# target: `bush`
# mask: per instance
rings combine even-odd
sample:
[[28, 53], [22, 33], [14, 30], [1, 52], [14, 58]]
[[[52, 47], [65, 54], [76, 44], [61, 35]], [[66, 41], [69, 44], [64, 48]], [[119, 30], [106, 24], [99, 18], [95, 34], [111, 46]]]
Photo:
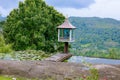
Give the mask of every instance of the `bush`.
[[5, 53], [13, 51], [12, 50], [11, 46], [12, 48], [12, 45], [10, 44], [5, 44], [5, 42], [4, 38], [2, 34], [0, 34], [0, 53]]
[[90, 68], [89, 72], [90, 70], [90, 75], [88, 76], [85, 75], [78, 79], [76, 80], [99, 80], [99, 74], [98, 70], [94, 68]]

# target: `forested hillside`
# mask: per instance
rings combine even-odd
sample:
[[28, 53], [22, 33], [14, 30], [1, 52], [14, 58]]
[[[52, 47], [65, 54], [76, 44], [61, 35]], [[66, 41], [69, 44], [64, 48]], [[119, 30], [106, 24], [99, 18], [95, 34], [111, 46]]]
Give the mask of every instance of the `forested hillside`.
[[0, 22], [5, 20], [7, 18], [5, 17], [0, 16]]
[[[72, 24], [78, 28], [74, 31], [75, 35], [75, 42], [73, 43], [71, 43], [72, 50], [76, 51], [80, 51], [84, 52], [89, 51], [93, 51], [93, 52], [97, 50], [97, 51], [99, 50], [104, 51], [108, 50], [112, 48], [116, 48], [119, 49], [120, 47], [120, 21], [109, 18], [105, 18], [91, 17], [70, 17], [69, 19]], [[2, 26], [3, 22], [4, 21], [0, 22], [0, 27]], [[1, 19], [0, 17], [0, 21], [2, 19], [3, 21], [3, 17]], [[76, 52], [78, 53], [80, 52]], [[5, 21], [5, 18], [4, 19]]]
[[6, 18], [7, 17], [4, 17], [0, 16], [0, 32], [1, 30], [1, 29]]
[[4, 17], [0, 16], [0, 34], [2, 30], [2, 27], [6, 18], [7, 17]]
[[120, 48], [120, 21], [108, 18], [104, 18], [92, 17], [70, 17], [69, 19], [72, 24], [78, 28], [75, 31], [75, 40], [77, 40], [73, 43], [71, 43], [72, 45], [72, 49], [77, 50], [83, 50], [84, 48], [84, 51], [89, 50], [107, 50], [111, 48]]

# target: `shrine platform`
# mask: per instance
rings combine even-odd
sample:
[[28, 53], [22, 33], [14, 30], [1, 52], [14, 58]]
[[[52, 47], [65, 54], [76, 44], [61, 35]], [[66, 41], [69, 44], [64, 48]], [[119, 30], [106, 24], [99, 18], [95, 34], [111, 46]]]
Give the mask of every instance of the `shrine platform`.
[[73, 54], [67, 53], [59, 53], [57, 54], [56, 54], [52, 56], [45, 59], [44, 60], [44, 61], [48, 61], [59, 62], [63, 62], [63, 61], [68, 59], [73, 56], [71, 55]]

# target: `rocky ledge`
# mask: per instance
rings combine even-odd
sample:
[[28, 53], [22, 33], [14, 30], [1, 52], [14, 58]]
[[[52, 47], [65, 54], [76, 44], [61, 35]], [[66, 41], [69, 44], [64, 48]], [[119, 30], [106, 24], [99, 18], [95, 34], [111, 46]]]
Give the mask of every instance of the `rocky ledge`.
[[[90, 74], [90, 73], [87, 66], [83, 64], [73, 63], [58, 62], [44, 61], [10, 61], [0, 60], [0, 74], [3, 75], [12, 75], [25, 77], [32, 78], [40, 78], [44, 79], [48, 77], [54, 78], [56, 80], [65, 80], [63, 79], [74, 80], [76, 78], [86, 75], [86, 76]], [[91, 66], [95, 67], [94, 68], [98, 69], [99, 74], [100, 78], [100, 80], [120, 80], [120, 65], [111, 65], [99, 64], [95, 64]]]

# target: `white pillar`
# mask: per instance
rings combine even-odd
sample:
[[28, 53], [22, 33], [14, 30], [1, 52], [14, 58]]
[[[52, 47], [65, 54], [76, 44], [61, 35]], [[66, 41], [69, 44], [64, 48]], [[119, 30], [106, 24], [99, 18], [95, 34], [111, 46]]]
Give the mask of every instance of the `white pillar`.
[[60, 38], [60, 29], [58, 29], [58, 42]]
[[72, 41], [72, 29], [70, 29], [70, 41]]

